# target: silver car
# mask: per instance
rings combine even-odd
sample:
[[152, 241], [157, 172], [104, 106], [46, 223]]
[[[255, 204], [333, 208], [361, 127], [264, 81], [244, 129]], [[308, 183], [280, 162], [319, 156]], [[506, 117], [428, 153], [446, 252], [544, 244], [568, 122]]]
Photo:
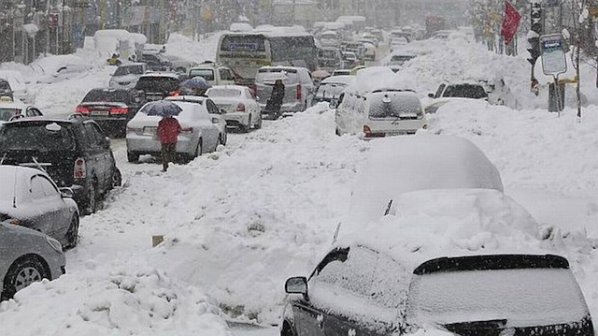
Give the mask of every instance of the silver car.
[[8, 220], [12, 223], [39, 231], [52, 237], [57, 240], [65, 247], [73, 247], [77, 245], [79, 225], [79, 213], [77, 205], [72, 198], [73, 192], [68, 188], [59, 189], [46, 173], [37, 169], [25, 167], [0, 165], [0, 220]]
[[129, 63], [127, 64], [123, 64], [118, 67], [112, 76], [109, 82], [109, 87], [116, 88], [134, 88], [137, 83], [139, 79], [146, 71], [146, 63]]
[[[185, 160], [191, 160], [203, 154], [215, 151], [219, 143], [219, 138], [220, 132], [217, 126], [218, 120], [213, 121], [205, 106], [202, 104], [187, 102], [173, 101], [173, 103], [181, 107], [182, 111], [175, 117], [181, 125], [182, 131], [178, 136], [176, 147], [176, 154]], [[162, 118], [159, 116], [153, 116], [149, 115], [145, 112], [149, 109], [151, 105], [158, 102], [149, 102], [141, 108], [134, 118], [129, 121], [127, 125], [126, 143], [128, 162], [137, 162], [140, 155], [145, 154], [158, 155], [161, 151], [161, 144], [158, 138], [157, 133], [158, 124]]]
[[0, 286], [0, 295], [1, 299], [8, 299], [13, 297], [16, 292], [26, 287], [32, 283], [44, 279], [54, 280], [66, 272], [65, 267], [66, 263], [60, 242], [44, 234], [24, 227], [11, 224], [8, 221], [0, 222], [0, 280], [2, 280], [2, 286]]

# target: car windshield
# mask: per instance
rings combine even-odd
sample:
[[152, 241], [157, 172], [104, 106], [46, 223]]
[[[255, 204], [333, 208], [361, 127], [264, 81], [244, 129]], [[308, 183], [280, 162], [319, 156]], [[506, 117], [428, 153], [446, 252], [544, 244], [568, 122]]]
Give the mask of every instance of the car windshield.
[[265, 69], [259, 69], [255, 82], [260, 83], [272, 84], [278, 79], [282, 79], [285, 85], [290, 84], [294, 84], [299, 83], [299, 77], [296, 69], [274, 68], [269, 68]]
[[319, 49], [318, 57], [321, 58], [327, 58], [336, 59], [338, 55], [338, 52], [335, 50], [325, 50], [321, 49], [320, 51]]
[[421, 322], [448, 324], [472, 321], [507, 320], [511, 326], [526, 325], [543, 325], [563, 323], [582, 320], [588, 313], [582, 294], [570, 270], [566, 269], [503, 269], [497, 270], [441, 272], [415, 276], [410, 288], [409, 300], [411, 316]]
[[373, 93], [369, 99], [370, 103], [369, 116], [373, 118], [415, 116], [422, 115], [422, 108], [419, 100], [416, 96], [408, 95], [410, 96], [394, 93]]
[[129, 66], [121, 66], [115, 71], [114, 76], [123, 76], [131, 74], [139, 74], [139, 75], [143, 74], [143, 66], [141, 65], [131, 65]]
[[167, 92], [174, 91], [178, 88], [179, 84], [179, 80], [175, 78], [169, 77], [141, 77], [137, 84], [135, 88], [139, 90], [154, 91], [162, 91]]
[[449, 85], [445, 90], [442, 97], [453, 97], [470, 98], [477, 99], [486, 98], [489, 96], [481, 85], [475, 85], [464, 84], [462, 85]]
[[36, 123], [30, 123], [18, 123], [0, 128], [0, 152], [15, 150], [55, 151], [73, 148], [75, 141], [71, 130], [68, 124], [59, 124], [55, 122]]
[[237, 89], [220, 88], [216, 88], [214, 89], [209, 89], [207, 93], [208, 97], [236, 97], [241, 96], [241, 91]]
[[84, 97], [83, 102], [127, 102], [128, 92], [123, 90], [92, 90]]
[[402, 65], [406, 62], [414, 58], [414, 56], [400, 55], [394, 55], [396, 56], [392, 56], [391, 61], [392, 64], [401, 65]]
[[203, 78], [208, 81], [213, 81], [215, 77], [214, 75], [214, 71], [211, 69], [194, 69], [190, 70], [189, 75], [191, 78], [196, 77], [198, 76]]
[[20, 109], [14, 108], [0, 108], [0, 120], [3, 121], [7, 121], [13, 116], [18, 113], [20, 113]]

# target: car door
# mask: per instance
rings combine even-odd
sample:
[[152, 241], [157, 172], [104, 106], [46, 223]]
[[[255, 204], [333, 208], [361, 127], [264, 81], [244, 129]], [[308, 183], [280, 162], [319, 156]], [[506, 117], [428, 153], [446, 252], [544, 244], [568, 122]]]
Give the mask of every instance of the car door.
[[[107, 170], [111, 170], [106, 163], [109, 159], [107, 155], [106, 150], [102, 145], [104, 137], [96, 124], [91, 122], [88, 122], [84, 124], [87, 145], [85, 146], [87, 153], [87, 159], [88, 179], [90, 173], [97, 179], [98, 187], [102, 192], [107, 190], [107, 180], [109, 175], [111, 180], [111, 176]], [[91, 166], [91, 172], [89, 171]]]
[[40, 174], [38, 175], [33, 175], [30, 179], [30, 196], [29, 198], [32, 209], [35, 209], [35, 214], [31, 219], [31, 228], [39, 231], [54, 237], [56, 237], [56, 233], [59, 232], [61, 223], [61, 207], [62, 199], [59, 194], [46, 193], [47, 186], [43, 184], [50, 183], [45, 176]]
[[198, 104], [198, 121], [201, 125], [202, 136], [203, 142], [203, 152], [210, 152], [215, 150], [218, 144], [219, 131], [217, 126], [212, 122], [212, 119], [208, 111], [206, 106]]
[[219, 134], [224, 134], [226, 129], [226, 121], [223, 116], [220, 110], [214, 102], [210, 99], [206, 99], [206, 107], [211, 118], [212, 123], [218, 128]]
[[55, 237], [63, 237], [68, 230], [71, 222], [71, 218], [73, 213], [71, 209], [62, 197], [56, 186], [47, 176], [41, 175], [37, 175], [36, 179], [40, 182], [46, 196], [47, 201], [53, 208], [55, 220], [54, 219], [52, 230]]

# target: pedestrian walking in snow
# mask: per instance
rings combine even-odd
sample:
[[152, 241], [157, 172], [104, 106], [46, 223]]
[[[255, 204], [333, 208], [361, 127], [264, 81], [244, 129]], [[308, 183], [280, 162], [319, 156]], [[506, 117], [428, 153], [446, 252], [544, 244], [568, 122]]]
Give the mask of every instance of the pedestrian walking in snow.
[[178, 137], [182, 130], [180, 125], [177, 119], [171, 116], [165, 116], [159, 122], [157, 131], [159, 139], [161, 143], [161, 155], [163, 167], [163, 172], [167, 171], [169, 162], [173, 162], [175, 158], [176, 152], [176, 145]]

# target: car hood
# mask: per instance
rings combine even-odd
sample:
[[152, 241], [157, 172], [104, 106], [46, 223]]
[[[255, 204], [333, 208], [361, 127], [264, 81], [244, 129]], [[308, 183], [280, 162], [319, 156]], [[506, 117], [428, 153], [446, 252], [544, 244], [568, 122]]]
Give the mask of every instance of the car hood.
[[36, 236], [41, 238], [45, 238], [46, 235], [42, 233], [32, 229], [30, 229], [26, 227], [11, 224], [5, 221], [4, 222], [0, 222], [0, 230], [4, 229], [12, 231], [16, 233], [24, 234], [32, 236]]
[[128, 82], [135, 81], [139, 79], [141, 75], [131, 74], [127, 75], [119, 76], [112, 76], [111, 80], [118, 82]]

